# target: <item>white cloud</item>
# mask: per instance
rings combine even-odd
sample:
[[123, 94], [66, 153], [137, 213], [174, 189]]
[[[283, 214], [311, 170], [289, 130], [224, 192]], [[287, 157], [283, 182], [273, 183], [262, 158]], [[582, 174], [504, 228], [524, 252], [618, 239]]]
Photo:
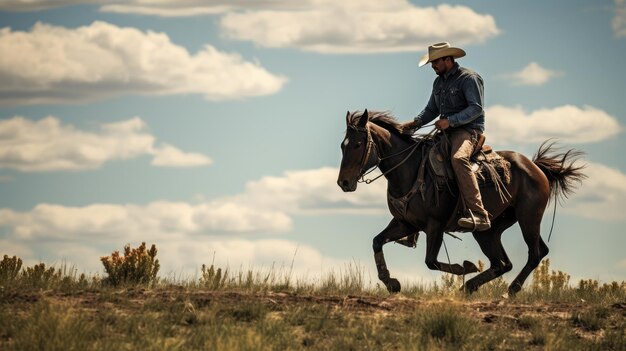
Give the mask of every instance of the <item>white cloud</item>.
[[286, 231], [291, 227], [291, 220], [286, 214], [276, 211], [260, 209], [234, 203], [221, 201], [193, 204], [179, 202], [157, 201], [144, 206], [138, 205], [96, 204], [80, 207], [72, 207], [50, 204], [40, 204], [28, 212], [18, 212], [8, 209], [0, 209], [0, 226], [7, 227], [13, 237], [23, 240], [59, 239], [88, 240], [98, 239], [102, 242], [125, 240], [139, 240], [147, 235], [156, 238], [182, 238], [200, 235], [230, 232]]
[[293, 11], [288, 10], [229, 12], [221, 18], [221, 27], [228, 37], [240, 40], [249, 40], [266, 47], [283, 48], [294, 48], [322, 53], [365, 53], [410, 51], [423, 50], [434, 42], [445, 40], [457, 45], [480, 43], [498, 34], [499, 31], [492, 16], [478, 13], [465, 6], [440, 5], [436, 7], [417, 7], [407, 1], [401, 0], [387, 2], [371, 1], [355, 1], [339, 2], [327, 0], [314, 1], [310, 9]]
[[159, 274], [163, 277], [172, 276], [176, 279], [199, 278], [199, 271], [202, 264], [212, 265], [224, 269], [229, 269], [230, 273], [235, 275], [241, 270], [245, 273], [249, 268], [258, 273], [267, 273], [272, 270], [278, 280], [291, 274], [291, 283], [296, 282], [300, 278], [318, 277], [324, 273], [340, 267], [347, 262], [322, 255], [318, 250], [310, 246], [283, 239], [263, 239], [259, 240], [233, 239], [217, 237], [189, 237], [173, 240], [163, 237], [144, 236], [142, 239], [118, 240], [114, 243], [95, 238], [89, 241], [71, 242], [64, 240], [48, 240], [15, 244], [16, 239], [6, 240], [0, 239], [0, 255], [6, 254], [22, 258], [25, 266], [31, 266], [42, 261], [49, 265], [75, 267], [79, 272], [104, 273], [99, 257], [110, 255], [114, 250], [121, 251], [126, 243], [136, 248], [143, 240], [148, 246], [155, 244], [158, 250], [157, 257], [161, 266]]
[[619, 38], [626, 37], [626, 0], [615, 0], [615, 11], [614, 16], [612, 20], [612, 28], [615, 36]]
[[570, 105], [566, 105], [550, 109], [540, 109], [528, 113], [521, 107], [510, 107], [498, 105], [486, 109], [487, 130], [489, 142], [493, 144], [507, 145], [516, 144], [540, 143], [549, 138], [555, 138], [568, 143], [587, 143], [596, 142], [608, 139], [620, 133], [622, 129], [617, 119], [604, 111], [590, 106], [579, 107]]
[[300, 8], [304, 5], [314, 2], [305, 0], [296, 2], [289, 0], [189, 0], [182, 1], [178, 0], [0, 0], [0, 10], [7, 11], [32, 11], [81, 4], [101, 4], [100, 10], [104, 12], [144, 15], [151, 15], [169, 17], [192, 16], [223, 13], [229, 11], [247, 9]]
[[0, 104], [25, 104], [71, 102], [83, 102], [121, 94], [201, 94], [212, 100], [230, 99], [276, 93], [287, 80], [283, 77], [274, 75], [255, 63], [245, 61], [237, 54], [222, 53], [208, 44], [193, 56], [183, 47], [172, 43], [166, 34], [149, 31], [145, 32], [129, 27], [120, 27], [104, 22], [96, 21], [90, 25], [73, 29], [38, 23], [29, 32], [13, 31], [9, 28], [0, 28], [0, 52], [6, 53], [0, 56], [0, 73], [3, 83], [0, 87]]
[[613, 220], [626, 221], [626, 215], [624, 215], [624, 208], [626, 208], [626, 174], [617, 169], [612, 168], [598, 163], [588, 163], [584, 172], [589, 178], [585, 180], [582, 185], [565, 205], [566, 211], [573, 213], [581, 217], [602, 220]]
[[540, 66], [537, 62], [531, 62], [525, 67], [521, 71], [513, 73], [500, 75], [499, 77], [505, 79], [510, 79], [514, 85], [539, 86], [547, 83], [550, 79], [554, 77], [560, 76], [564, 73], [550, 70]]
[[167, 253], [161, 249], [161, 253], [170, 255], [162, 261], [162, 267], [180, 267], [186, 271], [198, 268], [202, 263], [210, 265], [213, 261], [217, 267], [228, 268], [233, 272], [241, 269], [246, 270], [251, 268], [257, 271], [262, 269], [266, 270], [274, 266], [274, 273], [281, 275], [288, 275], [293, 261], [292, 278], [322, 271], [327, 270], [341, 264], [341, 260], [325, 257], [315, 248], [292, 241], [280, 239], [265, 239], [257, 240], [210, 238], [203, 238], [196, 241], [186, 241], [166, 247]]
[[287, 0], [213, 0], [209, 2], [204, 0], [189, 0], [185, 1], [167, 0], [148, 1], [142, 0], [130, 0], [126, 1], [118, 1], [114, 4], [108, 4], [101, 6], [100, 11], [107, 12], [143, 15], [151, 15], [167, 17], [178, 17], [217, 14], [238, 10], [268, 9], [281, 8], [301, 8], [311, 2], [305, 0], [296, 2]]
[[152, 164], [156, 166], [173, 167], [187, 167], [208, 165], [213, 162], [207, 157], [198, 153], [186, 153], [168, 144], [165, 144], [159, 148], [155, 149], [155, 156], [152, 161]]
[[338, 168], [324, 167], [319, 169], [296, 171], [287, 171], [281, 177], [270, 176], [264, 177], [257, 181], [248, 182], [244, 193], [232, 198], [236, 201], [255, 205], [260, 208], [273, 208], [293, 213], [347, 212], [364, 213], [387, 213], [386, 194], [386, 181], [382, 178], [378, 181], [369, 185], [362, 184], [354, 193], [345, 193], [337, 186]]
[[144, 121], [137, 117], [124, 121], [102, 125], [99, 131], [92, 132], [80, 130], [69, 124], [64, 124], [53, 115], [37, 121], [18, 116], [5, 120], [0, 120], [0, 168], [10, 168], [25, 172], [57, 171], [62, 170], [81, 170], [98, 168], [107, 161], [128, 159], [145, 155], [154, 155], [153, 166], [186, 167], [208, 165], [212, 161], [206, 156], [195, 153], [185, 153], [170, 145], [155, 147], [155, 137], [146, 131], [147, 127]]
[[315, 248], [284, 239], [263, 239], [257, 240], [225, 237], [239, 233], [289, 230], [292, 221], [283, 213], [255, 208], [243, 207], [233, 203], [205, 203], [196, 205], [162, 201], [143, 206], [98, 204], [81, 207], [69, 207], [57, 205], [41, 204], [27, 212], [17, 212], [7, 209], [0, 209], [0, 234], [3, 227], [7, 229], [5, 236], [0, 235], [0, 254], [19, 255], [29, 266], [42, 260], [49, 264], [67, 263], [87, 272], [103, 272], [99, 257], [107, 255], [129, 242], [134, 248], [143, 241], [157, 245], [162, 277], [172, 274], [186, 278], [198, 271], [201, 264], [215, 263], [218, 267], [230, 269], [231, 273], [251, 268], [257, 271], [275, 266], [274, 274], [288, 274], [293, 259], [293, 278], [307, 275], [319, 276], [321, 272], [338, 267], [342, 261], [325, 257]]
[[0, 10], [5, 11], [34, 11], [46, 9], [66, 6], [79, 4], [83, 4], [96, 3], [103, 2], [103, 0], [0, 0]]
[[333, 168], [323, 168], [315, 170], [286, 172], [282, 177], [265, 177], [258, 181], [248, 183], [244, 192], [238, 195], [192, 204], [184, 202], [157, 201], [144, 205], [95, 204], [81, 207], [71, 207], [53, 204], [40, 204], [26, 212], [17, 212], [10, 209], [0, 209], [0, 227], [8, 227], [13, 236], [25, 239], [35, 239], [48, 237], [63, 238], [88, 238], [104, 235], [113, 239], [122, 237], [135, 238], [149, 233], [158, 237], [187, 236], [228, 232], [248, 232], [283, 231], [291, 229], [291, 215], [298, 214], [346, 212], [386, 214], [386, 189], [384, 181], [361, 187], [356, 193], [343, 193], [336, 184], [337, 170]]
[[[266, 47], [292, 48], [323, 53], [364, 53], [414, 51], [421, 51], [434, 42], [449, 41], [457, 45], [481, 43], [500, 33], [492, 15], [477, 13], [467, 6], [442, 4], [436, 7], [419, 7], [406, 0], [379, 1], [375, 0], [351, 0], [347, 1], [319, 0], [290, 1], [286, 0], [240, 0], [236, 1], [220, 0], [210, 1], [194, 0], [184, 1], [164, 0], [88, 1], [82, 3], [103, 3], [100, 11], [131, 14], [165, 16], [191, 16], [217, 14], [221, 16], [220, 25], [225, 35], [234, 39], [251, 41]], [[24, 10], [80, 3], [81, 1], [58, 1], [55, 5], [38, 0], [28, 2], [12, 0], [0, 4], [0, 8], [11, 10]]]
[[311, 170], [291, 171], [277, 177], [265, 177], [247, 184], [244, 193], [197, 203], [157, 201], [144, 205], [130, 204], [95, 204], [79, 207], [73, 207], [54, 204], [40, 204], [28, 211], [21, 212], [10, 209], [0, 209], [0, 246], [33, 262], [42, 259], [47, 261], [64, 259], [84, 270], [101, 271], [98, 256], [106, 255], [128, 242], [135, 246], [143, 241], [156, 244], [163, 267], [190, 273], [202, 263], [211, 263], [215, 252], [215, 262], [222, 267], [228, 266], [232, 269], [275, 265], [289, 267], [295, 253], [294, 272], [319, 277], [321, 272], [334, 269], [347, 262], [325, 257], [316, 249], [287, 240], [263, 238], [253, 241], [240, 235], [291, 231], [293, 215], [346, 212], [369, 214], [387, 215], [385, 180], [360, 188], [354, 193], [343, 193], [336, 184], [337, 170], [331, 167]]
[[351, 0], [347, 1], [319, 0], [290, 1], [282, 0], [255, 1], [251, 0], [230, 1], [220, 0], [210, 2], [195, 0], [181, 2], [163, 0], [159, 1], [126, 1], [101, 7], [101, 11], [164, 16], [188, 16], [210, 14], [223, 14], [220, 22], [223, 31], [229, 38], [252, 41], [266, 47], [294, 48], [323, 53], [363, 53], [413, 51], [421, 51], [434, 42], [445, 40], [458, 45], [481, 43], [500, 33], [493, 17], [485, 14], [479, 14], [468, 7], [443, 4], [436, 7], [418, 7], [405, 0], [378, 1], [374, 0]]

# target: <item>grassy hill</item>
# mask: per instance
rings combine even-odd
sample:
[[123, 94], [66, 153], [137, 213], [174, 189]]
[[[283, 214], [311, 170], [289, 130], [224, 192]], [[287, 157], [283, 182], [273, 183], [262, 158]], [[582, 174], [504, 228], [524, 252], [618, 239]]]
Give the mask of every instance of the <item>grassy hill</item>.
[[390, 295], [382, 286], [366, 287], [357, 269], [339, 276], [332, 274], [315, 282], [293, 282], [287, 275], [249, 271], [232, 273], [215, 267], [204, 267], [198, 280], [172, 281], [158, 279], [153, 265], [143, 270], [150, 277], [134, 281], [77, 275], [74, 269], [47, 267], [43, 264], [22, 268], [19, 259], [6, 256], [0, 265], [0, 350], [376, 350], [626, 350], [626, 283], [599, 284], [592, 280], [584, 280], [573, 286], [566, 273], [549, 271], [549, 261], [544, 261], [524, 290], [515, 297], [503, 298], [507, 285], [501, 278], [485, 286], [470, 297], [459, 291], [460, 278], [442, 274], [442, 281], [426, 286], [408, 286], [399, 294]]

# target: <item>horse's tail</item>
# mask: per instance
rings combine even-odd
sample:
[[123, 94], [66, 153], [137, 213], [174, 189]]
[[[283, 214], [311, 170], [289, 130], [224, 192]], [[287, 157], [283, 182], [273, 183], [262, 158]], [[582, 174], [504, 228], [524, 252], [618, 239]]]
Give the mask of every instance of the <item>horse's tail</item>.
[[586, 165], [575, 165], [576, 161], [585, 153], [574, 149], [570, 149], [565, 152], [559, 152], [555, 147], [556, 143], [546, 139], [541, 145], [533, 158], [533, 162], [540, 168], [549, 180], [551, 196], [557, 200], [566, 198], [573, 193], [576, 183], [580, 184], [587, 176], [582, 172]]

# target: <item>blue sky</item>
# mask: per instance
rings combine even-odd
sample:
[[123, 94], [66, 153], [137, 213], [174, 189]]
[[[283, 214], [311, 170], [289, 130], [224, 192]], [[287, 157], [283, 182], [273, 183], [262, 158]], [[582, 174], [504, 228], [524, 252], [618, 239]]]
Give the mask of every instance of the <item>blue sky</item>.
[[[201, 265], [212, 262], [235, 269], [293, 265], [296, 276], [313, 278], [357, 264], [376, 282], [371, 240], [391, 220], [386, 208], [384, 179], [346, 195], [335, 185], [347, 110], [385, 110], [404, 121], [411, 119], [425, 106], [435, 75], [428, 65], [418, 69], [417, 62], [430, 43], [448, 41], [465, 49], [468, 55], [458, 62], [479, 72], [485, 80], [487, 140], [495, 149], [519, 150], [530, 158], [544, 139], [557, 137], [563, 147], [584, 150], [588, 177], [576, 194], [559, 206], [549, 254], [553, 268], [568, 272], [573, 279], [592, 278], [603, 281], [626, 280], [626, 239], [621, 228], [625, 223], [626, 185], [625, 143], [626, 105], [623, 96], [626, 73], [620, 61], [626, 54], [626, 3], [622, 1], [417, 1], [331, 0], [199, 1], [0, 0], [0, 254], [18, 255], [28, 262], [69, 263], [88, 273], [102, 272], [98, 258], [126, 245], [157, 244], [163, 275], [193, 276]], [[406, 281], [431, 282], [441, 275], [424, 267], [424, 237], [414, 251], [391, 243], [384, 248], [391, 273]], [[503, 242], [515, 265], [505, 277], [509, 282], [525, 262], [527, 250], [517, 226], [506, 231]], [[453, 261], [485, 259], [471, 237], [464, 233], [461, 240], [445, 239]], [[547, 239], [552, 210], [543, 219], [543, 237]]]

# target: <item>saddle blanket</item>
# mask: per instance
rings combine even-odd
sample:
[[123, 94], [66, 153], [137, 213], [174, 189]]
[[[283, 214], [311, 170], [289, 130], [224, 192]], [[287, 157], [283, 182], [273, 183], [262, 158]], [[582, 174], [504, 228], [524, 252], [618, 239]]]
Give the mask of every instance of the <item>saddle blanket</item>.
[[[476, 175], [479, 185], [484, 185], [491, 184], [497, 179], [492, 179], [497, 175], [504, 184], [510, 183], [510, 163], [488, 146], [484, 146], [482, 150], [477, 153], [470, 159], [472, 170]], [[455, 176], [448, 156], [445, 156], [435, 144], [428, 152], [428, 164], [431, 171], [438, 184], [442, 185], [446, 183], [450, 183], [455, 182]]]

